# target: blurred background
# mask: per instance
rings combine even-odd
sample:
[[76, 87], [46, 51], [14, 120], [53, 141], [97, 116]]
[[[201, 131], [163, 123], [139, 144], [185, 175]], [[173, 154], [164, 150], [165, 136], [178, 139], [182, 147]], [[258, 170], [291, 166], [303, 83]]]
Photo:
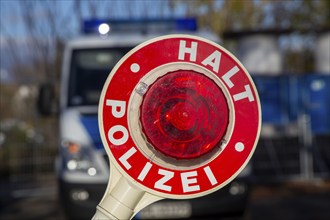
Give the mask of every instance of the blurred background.
[[263, 126], [259, 143], [252, 161], [253, 188], [247, 213], [249, 219], [330, 219], [330, 37], [330, 0], [324, 0], [230, 0], [196, 0], [187, 1], [179, 0], [131, 1], [111, 0], [107, 1], [59, 0], [30, 1], [0, 0], [0, 219], [64, 219], [57, 196], [57, 186], [54, 171], [54, 161], [58, 152], [59, 136], [58, 114], [43, 118], [37, 111], [37, 103], [40, 84], [51, 83], [55, 85], [55, 98], [59, 96], [60, 81], [64, 46], [67, 41], [82, 36], [82, 25], [84, 20], [93, 19], [161, 19], [193, 17], [197, 19], [199, 29], [211, 31], [219, 37], [223, 46], [236, 55], [253, 77], [260, 95], [263, 117]]

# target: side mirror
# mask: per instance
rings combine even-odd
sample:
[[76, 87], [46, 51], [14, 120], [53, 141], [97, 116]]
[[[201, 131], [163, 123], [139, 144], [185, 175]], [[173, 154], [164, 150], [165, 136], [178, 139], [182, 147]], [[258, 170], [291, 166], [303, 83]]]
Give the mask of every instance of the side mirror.
[[56, 110], [55, 93], [55, 89], [53, 84], [47, 83], [40, 86], [39, 91], [37, 102], [37, 108], [39, 113], [43, 116], [49, 116], [56, 113], [57, 112]]

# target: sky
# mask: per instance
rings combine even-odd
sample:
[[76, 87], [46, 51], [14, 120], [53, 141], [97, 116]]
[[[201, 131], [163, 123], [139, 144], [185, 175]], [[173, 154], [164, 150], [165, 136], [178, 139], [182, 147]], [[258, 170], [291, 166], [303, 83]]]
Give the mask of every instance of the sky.
[[[157, 17], [181, 16], [185, 13], [185, 9], [184, 5], [177, 5], [173, 11], [169, 8], [166, 0], [112, 0], [108, 1], [99, 1], [96, 5], [96, 16], [99, 18], [126, 18], [151, 17]], [[24, 30], [22, 19], [23, 19], [20, 8], [22, 0], [1, 0], [0, 15], [1, 21], [0, 32], [0, 36], [12, 36], [19, 37], [26, 34], [26, 30]], [[76, 20], [69, 16], [70, 12], [74, 16], [76, 8], [75, 1], [73, 0], [57, 0], [57, 7], [53, 9], [58, 13], [59, 18], [62, 16], [67, 16], [67, 22], [74, 28], [80, 27]], [[31, 13], [42, 22], [42, 21], [47, 15], [46, 8], [42, 5], [38, 5]], [[91, 1], [82, 1], [81, 5], [83, 18], [86, 19], [92, 17], [89, 2]], [[40, 3], [41, 1], [34, 1]]]
[[[86, 19], [93, 17], [104, 18], [141, 18], [180, 17], [185, 16], [188, 10], [187, 5], [178, 3], [171, 8], [168, 0], [105, 0], [93, 1], [81, 0], [81, 13], [83, 18]], [[0, 28], [0, 38], [9, 36], [18, 38], [23, 37], [26, 35], [21, 9], [22, 3], [27, 2], [37, 2], [37, 7], [30, 11], [41, 23], [47, 17], [47, 13], [45, 5], [42, 0], [0, 0], [0, 19], [1, 23]], [[56, 0], [57, 5], [53, 9], [57, 14], [59, 19], [64, 16], [71, 28], [79, 31], [79, 27], [80, 25], [74, 17], [76, 16], [77, 6], [75, 0]], [[216, 0], [214, 6], [217, 9], [222, 7], [224, 0]], [[91, 15], [91, 1], [95, 8], [95, 15]], [[201, 6], [199, 11], [201, 13], [205, 13], [205, 7]], [[51, 2], [54, 0], [48, 0]]]
[[[28, 1], [18, 0], [0, 0], [0, 76], [0, 81], [12, 81], [7, 70], [13, 60], [8, 55], [10, 50], [9, 46], [8, 39], [13, 39], [17, 48], [21, 50], [21, 56], [26, 56], [27, 52], [24, 45], [31, 43], [31, 34], [26, 27], [25, 18], [22, 12], [22, 8], [27, 10], [28, 13], [33, 15], [35, 25], [41, 30], [34, 31], [33, 35], [41, 41], [51, 40], [50, 29], [48, 26], [49, 22], [44, 22], [47, 17], [47, 5], [43, 4], [43, 1], [29, 1], [36, 4], [36, 7], [29, 9], [21, 6]], [[186, 10], [185, 6], [178, 4], [172, 11], [166, 1], [162, 0], [111, 0], [109, 1], [97, 1], [95, 8], [95, 15], [92, 15], [90, 1], [81, 1], [81, 15], [83, 19], [96, 18], [115, 18], [166, 17], [174, 16], [179, 17], [183, 16]], [[77, 15], [77, 8], [76, 1], [72, 0], [56, 0], [56, 8], [52, 8], [52, 12], [57, 16], [56, 25], [62, 39], [66, 40], [81, 35], [81, 25]]]
[[[37, 6], [32, 9], [27, 9], [27, 14], [31, 15], [35, 18], [34, 25], [38, 26], [38, 30], [32, 34], [40, 41], [50, 42], [53, 39], [48, 24], [45, 20], [47, 17], [47, 8], [43, 2], [56, 2], [56, 7], [52, 8], [51, 12], [55, 14], [56, 18], [56, 27], [60, 36], [64, 41], [81, 35], [81, 24], [77, 14], [77, 5], [75, 0], [38, 0], [0, 0], [0, 67], [0, 81], [5, 75], [8, 79], [8, 67], [12, 62], [8, 56], [10, 49], [8, 46], [8, 39], [13, 39], [22, 56], [26, 56], [29, 51], [23, 46], [31, 43], [31, 35], [30, 30], [25, 28], [26, 17], [22, 16], [22, 8], [26, 9], [22, 4], [28, 2], [36, 3]], [[168, 4], [169, 0], [123, 0], [93, 1], [81, 0], [81, 16], [83, 19], [96, 18], [137, 18], [184, 17], [189, 10], [186, 4], [179, 3], [171, 8]], [[291, 38], [285, 37], [280, 39], [280, 48], [289, 48], [299, 51], [302, 47], [306, 47], [306, 42], [312, 45], [313, 39], [306, 39], [299, 36], [290, 36]], [[222, 7], [224, 0], [217, 0], [214, 7], [218, 9]], [[205, 14], [207, 12], [205, 7], [199, 6], [197, 13]], [[92, 13], [91, 6], [95, 7], [95, 14]], [[95, 1], [98, 4], [94, 5]], [[272, 22], [270, 19], [268, 22]]]

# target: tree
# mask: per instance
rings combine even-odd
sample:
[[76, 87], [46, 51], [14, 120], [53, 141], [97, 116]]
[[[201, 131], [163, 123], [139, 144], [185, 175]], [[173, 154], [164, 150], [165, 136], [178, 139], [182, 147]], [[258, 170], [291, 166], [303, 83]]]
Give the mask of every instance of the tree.
[[256, 30], [265, 29], [292, 29], [296, 30], [309, 31], [317, 29], [321, 29], [330, 28], [330, 11], [329, 13], [330, 4], [330, 0], [303, 0], [299, 1], [279, 0], [226, 0], [222, 1], [214, 0], [200, 0], [190, 1], [174, 0], [174, 4], [182, 4], [186, 5], [186, 16], [195, 16], [199, 18], [200, 24], [201, 27], [210, 29], [216, 33], [220, 34], [226, 31], [232, 31], [252, 29]]
[[[294, 72], [308, 72], [313, 71], [313, 54], [315, 39], [317, 32], [330, 29], [330, 0], [262, 0], [223, 0], [225, 1], [210, 0], [182, 1], [176, 0], [175, 4], [187, 4], [186, 15], [193, 15], [199, 18], [199, 24], [201, 28], [206, 28], [221, 36], [226, 32], [235, 32], [239, 33], [252, 31], [256, 32], [263, 31], [276, 34], [283, 33], [281, 37], [279, 45], [281, 45], [285, 57], [284, 62], [285, 69]], [[224, 42], [227, 48], [233, 48], [236, 42], [228, 40]]]

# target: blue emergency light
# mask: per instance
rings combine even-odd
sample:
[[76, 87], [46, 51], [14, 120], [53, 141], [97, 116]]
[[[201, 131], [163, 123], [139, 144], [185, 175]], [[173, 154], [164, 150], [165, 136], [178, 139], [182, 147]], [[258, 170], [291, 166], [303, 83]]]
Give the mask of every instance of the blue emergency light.
[[107, 20], [98, 19], [84, 20], [82, 30], [86, 34], [99, 34], [103, 35], [110, 32], [141, 32], [145, 33], [152, 32], [180, 31], [197, 31], [197, 23], [195, 18], [178, 18], [174, 19], [170, 18], [171, 19], [105, 19]]

